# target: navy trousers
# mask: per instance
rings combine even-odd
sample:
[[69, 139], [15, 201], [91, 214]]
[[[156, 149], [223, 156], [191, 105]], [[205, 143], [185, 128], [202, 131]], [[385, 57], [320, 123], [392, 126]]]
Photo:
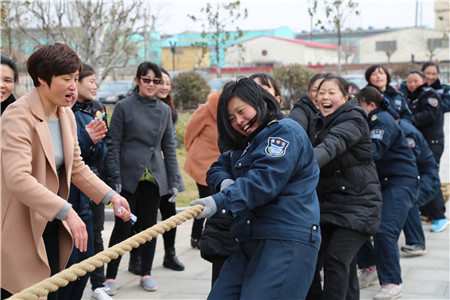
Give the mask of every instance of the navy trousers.
[[[221, 270], [220, 275], [215, 282], [207, 299], [304, 299], [308, 291], [313, 278], [318, 252], [318, 244], [294, 241], [278, 240], [249, 240], [239, 243], [239, 247], [226, 261]], [[316, 240], [320, 243], [320, 236]]]
[[383, 203], [380, 226], [373, 238], [374, 242], [373, 246], [369, 240], [364, 243], [358, 254], [358, 264], [360, 268], [365, 268], [376, 265], [377, 270], [380, 283], [402, 284], [400, 261], [400, 257], [398, 245], [398, 240], [402, 229], [405, 223], [409, 210], [412, 206], [413, 201], [417, 194], [418, 182], [414, 179], [408, 179], [404, 178], [401, 182], [393, 183], [387, 186], [382, 186], [382, 193]]
[[405, 223], [403, 229], [405, 237], [406, 244], [409, 245], [417, 244], [425, 246], [425, 238], [421, 220], [420, 211], [419, 207], [417, 205], [413, 205], [410, 209]]
[[[423, 215], [427, 217], [431, 220], [445, 219], [445, 202], [443, 196], [442, 191], [439, 187], [438, 193], [435, 198], [420, 208]], [[442, 155], [444, 148], [444, 143], [429, 143], [429, 146], [435, 158], [438, 165], [440, 164], [440, 159]]]

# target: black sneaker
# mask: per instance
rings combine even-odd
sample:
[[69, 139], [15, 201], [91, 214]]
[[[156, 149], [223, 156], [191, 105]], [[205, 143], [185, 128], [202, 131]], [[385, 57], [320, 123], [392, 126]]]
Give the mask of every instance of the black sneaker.
[[412, 256], [416, 256], [425, 255], [427, 251], [424, 245], [417, 244], [413, 244], [411, 245], [406, 245], [401, 247], [401, 251], [408, 254]]

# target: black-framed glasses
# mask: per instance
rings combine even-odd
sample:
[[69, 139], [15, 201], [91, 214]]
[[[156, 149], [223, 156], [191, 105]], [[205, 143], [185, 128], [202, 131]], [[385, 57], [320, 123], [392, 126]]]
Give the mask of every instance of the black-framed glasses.
[[156, 79], [142, 78], [140, 79], [144, 82], [142, 83], [148, 84], [152, 82], [157, 85], [158, 85], [159, 83], [160, 85], [162, 80], [160, 79], [154, 78]]

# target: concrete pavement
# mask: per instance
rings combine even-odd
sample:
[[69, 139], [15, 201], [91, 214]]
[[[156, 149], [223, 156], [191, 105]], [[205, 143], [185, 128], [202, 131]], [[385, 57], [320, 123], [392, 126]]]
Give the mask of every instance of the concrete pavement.
[[[176, 244], [177, 256], [185, 266], [185, 270], [180, 272], [170, 270], [162, 266], [164, 253], [162, 237], [158, 237], [156, 252], [153, 265], [152, 276], [158, 283], [158, 290], [154, 292], [146, 292], [139, 285], [139, 277], [127, 271], [129, 256], [128, 252], [122, 258], [117, 279], [118, 293], [112, 298], [120, 299], [206, 299], [210, 289], [211, 269], [211, 264], [201, 258], [199, 250], [190, 247], [190, 234], [193, 220], [188, 220], [177, 227]], [[450, 263], [449, 240], [450, 232], [449, 228], [439, 233], [430, 233], [431, 224], [423, 224], [427, 245], [427, 255], [417, 257], [408, 257], [401, 254], [401, 262], [403, 281], [403, 299], [450, 299], [449, 292], [449, 277]], [[361, 299], [371, 299], [379, 290], [379, 285], [373, 285], [368, 288], [361, 290]], [[106, 221], [103, 234], [106, 248], [113, 226], [113, 221]], [[90, 299], [91, 291], [89, 283], [82, 299]], [[399, 246], [404, 245], [403, 233], [399, 242]], [[449, 203], [447, 203], [447, 217], [449, 217]]]

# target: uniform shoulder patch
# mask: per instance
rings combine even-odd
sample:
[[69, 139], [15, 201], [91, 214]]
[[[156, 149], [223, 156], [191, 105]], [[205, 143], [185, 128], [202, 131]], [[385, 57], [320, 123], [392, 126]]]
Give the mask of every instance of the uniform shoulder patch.
[[374, 121], [378, 119], [376, 118], [378, 118], [376, 114], [371, 117], [371, 121]]
[[374, 129], [372, 130], [371, 131], [371, 138], [373, 139], [377, 139], [382, 140], [384, 132], [384, 130], [380, 129]]
[[438, 99], [436, 98], [435, 98], [429, 97], [431, 98], [427, 98], [429, 99], [427, 100], [429, 104], [433, 107], [437, 107], [439, 102], [438, 103]]
[[289, 142], [281, 138], [277, 137], [269, 137], [268, 140], [268, 144], [265, 150], [266, 154], [273, 157], [280, 157], [285, 155], [287, 147], [289, 146]]
[[416, 144], [414, 139], [412, 138], [407, 138], [407, 141], [410, 148], [414, 148]]

